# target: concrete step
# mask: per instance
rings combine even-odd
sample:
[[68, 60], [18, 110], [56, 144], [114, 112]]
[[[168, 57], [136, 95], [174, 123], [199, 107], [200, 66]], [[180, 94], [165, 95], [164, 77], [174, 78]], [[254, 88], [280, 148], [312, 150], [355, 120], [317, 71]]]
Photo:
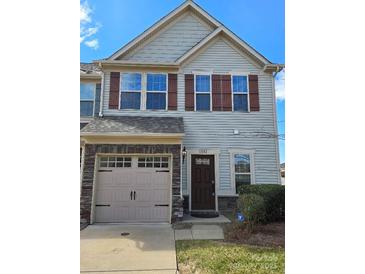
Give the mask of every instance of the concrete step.
[[224, 239], [224, 235], [222, 227], [220, 225], [208, 224], [203, 225], [195, 224], [190, 227], [192, 228], [179, 229], [175, 229], [175, 240], [209, 240], [207, 239], [214, 240], [222, 240]]

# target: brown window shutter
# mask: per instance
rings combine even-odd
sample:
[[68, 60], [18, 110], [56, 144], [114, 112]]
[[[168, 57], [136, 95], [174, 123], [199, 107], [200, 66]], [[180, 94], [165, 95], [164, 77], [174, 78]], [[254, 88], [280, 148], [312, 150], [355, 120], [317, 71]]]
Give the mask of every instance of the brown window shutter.
[[212, 77], [212, 110], [215, 111], [221, 111], [223, 106], [222, 105], [222, 76], [213, 74]]
[[249, 93], [250, 107], [250, 111], [259, 111], [260, 107], [259, 106], [259, 97], [258, 80], [258, 76], [256, 75], [249, 75]]
[[109, 109], [118, 109], [119, 105], [119, 96], [120, 78], [120, 73], [118, 72], [111, 72], [110, 79], [110, 83], [109, 102]]
[[177, 74], [168, 74], [168, 110], [177, 110]]
[[194, 75], [192, 74], [185, 74], [185, 110], [188, 111], [194, 111]]
[[231, 75], [222, 75], [222, 105], [223, 111], [232, 111], [232, 96], [231, 79]]

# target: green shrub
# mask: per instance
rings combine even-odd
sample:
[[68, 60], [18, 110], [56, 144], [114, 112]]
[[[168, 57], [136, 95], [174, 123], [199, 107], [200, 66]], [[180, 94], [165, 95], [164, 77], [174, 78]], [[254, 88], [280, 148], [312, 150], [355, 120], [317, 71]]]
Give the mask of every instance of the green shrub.
[[255, 225], [261, 223], [265, 221], [265, 205], [263, 197], [260, 196], [255, 194], [243, 194], [238, 198], [237, 202], [237, 206], [238, 208], [243, 214], [245, 218], [245, 222], [249, 225], [249, 229], [252, 230], [254, 226]]
[[238, 194], [254, 194], [262, 196], [265, 202], [266, 222], [270, 222], [281, 221], [285, 220], [285, 187], [281, 185], [273, 184], [259, 184], [255, 185], [241, 185], [238, 189]]

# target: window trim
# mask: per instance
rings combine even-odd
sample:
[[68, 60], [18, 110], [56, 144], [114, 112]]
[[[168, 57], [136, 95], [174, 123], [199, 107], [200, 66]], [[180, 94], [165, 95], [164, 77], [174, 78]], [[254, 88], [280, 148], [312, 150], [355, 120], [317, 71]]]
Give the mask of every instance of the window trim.
[[[98, 169], [103, 169], [118, 168], [132, 168], [132, 158], [131, 156], [121, 155], [117, 155], [109, 154], [111, 155], [107, 155], [99, 157], [98, 162]], [[106, 162], [101, 160], [103, 159], [101, 158], [107, 158], [106, 165], [107, 163], [106, 167], [102, 167], [101, 164], [101, 162]], [[109, 167], [109, 162], [114, 162], [115, 164], [115, 166], [113, 167]], [[113, 161], [109, 161], [109, 157], [110, 158], [113, 157], [116, 159]], [[125, 162], [130, 163], [131, 166], [125, 166]], [[117, 163], [122, 163], [122, 165], [121, 167], [117, 167]], [[131, 160], [130, 161], [125, 161], [125, 158], [131, 158]], [[122, 161], [118, 161], [117, 158], [123, 158]]]
[[255, 150], [249, 149], [232, 149], [234, 150], [229, 150], [230, 156], [231, 179], [231, 190], [232, 188], [234, 194], [237, 195], [237, 191], [236, 187], [235, 176], [236, 172], [235, 171], [235, 160], [234, 156], [237, 154], [245, 154], [250, 156], [250, 173], [251, 177], [250, 178], [251, 180], [250, 185], [256, 184], [255, 173]]
[[[168, 82], [169, 84], [168, 77], [168, 73], [160, 72], [145, 72], [145, 91], [144, 89], [145, 94], [144, 99], [145, 99], [144, 108], [143, 110], [150, 111], [167, 111], [168, 109]], [[166, 77], [166, 81], [165, 100], [165, 109], [147, 109], [147, 94], [150, 93], [164, 93], [161, 91], [147, 91], [147, 79], [148, 74], [156, 74], [165, 75]]]
[[[124, 72], [120, 72], [119, 94], [118, 106], [118, 110], [127, 111], [136, 111], [143, 110], [143, 77], [144, 73], [140, 72], [132, 71], [122, 71]], [[122, 88], [122, 75], [124, 74], [140, 74], [141, 76], [141, 90], [137, 91], [138, 90], [127, 90], [123, 91]], [[139, 92], [140, 94], [140, 104], [139, 109], [130, 108], [122, 109], [121, 106], [121, 94], [122, 92], [129, 93], [135, 93]], [[110, 93], [110, 89], [109, 87], [109, 91]]]
[[[250, 100], [249, 83], [249, 74], [239, 73], [234, 73], [229, 75], [231, 75], [231, 94], [232, 108], [232, 112], [245, 113], [250, 113]], [[247, 93], [243, 92], [234, 93], [233, 81], [233, 77], [235, 76], [246, 76], [247, 88]], [[234, 95], [236, 94], [247, 95], [247, 111], [235, 111], [234, 108]]]
[[[210, 72], [194, 72], [194, 109], [195, 112], [205, 112], [212, 111], [212, 74], [214, 73]], [[197, 92], [196, 89], [196, 76], [199, 76], [197, 75], [208, 76], [210, 77], [210, 89], [209, 93], [210, 97], [210, 109], [208, 110], [197, 110], [197, 94], [209, 94], [206, 92]]]
[[[92, 84], [94, 88], [93, 91], [94, 98], [93, 100], [87, 99], [81, 99], [81, 97], [80, 98], [80, 103], [83, 102], [92, 102], [93, 104], [93, 110], [91, 115], [89, 116], [82, 116], [80, 112], [80, 117], [94, 117], [95, 108], [96, 92], [96, 84], [98, 83], [92, 82], [80, 82], [80, 84]], [[81, 96], [81, 94], [79, 95]], [[81, 93], [81, 90], [80, 91]]]

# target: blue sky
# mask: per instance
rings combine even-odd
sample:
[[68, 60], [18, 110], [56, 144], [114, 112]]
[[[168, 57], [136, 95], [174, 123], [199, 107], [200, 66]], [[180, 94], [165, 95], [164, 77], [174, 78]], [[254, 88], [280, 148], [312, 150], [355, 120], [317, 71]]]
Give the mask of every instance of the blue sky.
[[[91, 62], [97, 59], [108, 57], [117, 50], [179, 5], [185, 0], [109, 0], [105, 1], [97, 0], [81, 1], [80, 18], [80, 58], [82, 62]], [[195, 0], [195, 2], [271, 61], [278, 63], [285, 63], [285, 13], [284, 0], [267, 0], [263, 1], [241, 0]], [[280, 73], [277, 77], [277, 115], [279, 134], [285, 134], [285, 104], [284, 87], [285, 73]], [[285, 141], [279, 139], [281, 163], [285, 161]]]

